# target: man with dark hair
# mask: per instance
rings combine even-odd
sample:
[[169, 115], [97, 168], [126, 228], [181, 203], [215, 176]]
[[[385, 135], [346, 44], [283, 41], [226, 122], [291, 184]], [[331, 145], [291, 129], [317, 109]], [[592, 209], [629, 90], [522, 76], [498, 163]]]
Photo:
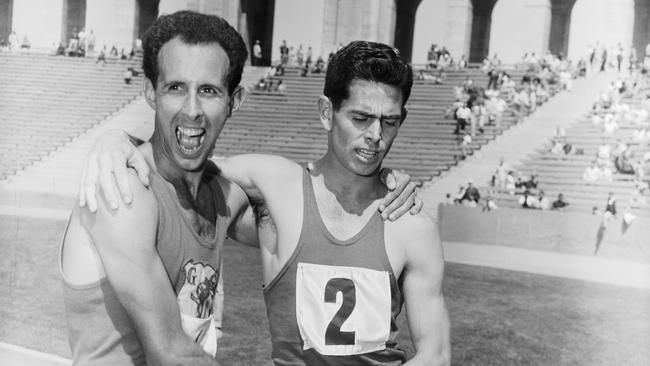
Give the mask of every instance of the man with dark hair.
[[76, 207], [71, 216], [61, 250], [60, 264], [70, 343], [75, 365], [215, 365], [216, 341], [217, 336], [213, 313], [220, 272], [222, 246], [227, 234], [246, 241], [231, 230], [242, 221], [248, 200], [239, 187], [216, 174], [216, 168], [208, 160], [219, 134], [231, 112], [239, 107], [244, 97], [243, 88], [238, 86], [247, 52], [245, 44], [237, 32], [219, 17], [189, 12], [179, 12], [159, 17], [145, 37], [144, 70], [146, 74], [145, 99], [155, 111], [155, 130], [150, 142], [139, 147], [147, 153], [152, 171], [149, 190], [142, 187], [131, 174], [125, 178], [133, 181], [137, 200], [121, 210], [114, 211], [102, 204], [96, 215]]
[[[303, 166], [282, 157], [263, 155], [240, 155], [216, 162], [223, 176], [239, 184], [256, 204], [257, 224], [263, 267], [264, 294], [270, 326], [273, 363], [278, 365], [398, 365], [405, 362], [405, 353], [396, 344], [397, 328], [396, 319], [405, 302], [412, 340], [417, 353], [408, 364], [447, 365], [450, 361], [449, 320], [442, 292], [444, 265], [440, 240], [435, 224], [424, 214], [405, 216], [395, 222], [383, 222], [376, 210], [387, 190], [380, 178], [380, 167], [408, 113], [404, 107], [410, 95], [412, 83], [412, 69], [401, 58], [396, 49], [380, 43], [356, 41], [338, 51], [331, 61], [327, 71], [324, 92], [317, 102], [320, 120], [328, 135], [328, 152], [316, 162]], [[143, 160], [137, 151], [124, 141], [117, 151], [125, 151], [130, 160]], [[102, 172], [102, 187], [113, 186], [112, 178]], [[92, 191], [85, 198], [90, 204], [95, 198]], [[125, 165], [126, 157], [114, 165]]]

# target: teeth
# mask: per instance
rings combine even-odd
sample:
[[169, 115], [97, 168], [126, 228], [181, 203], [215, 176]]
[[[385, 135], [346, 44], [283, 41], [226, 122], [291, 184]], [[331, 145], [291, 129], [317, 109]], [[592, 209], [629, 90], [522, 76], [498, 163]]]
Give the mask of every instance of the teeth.
[[204, 140], [205, 134], [205, 130], [201, 128], [194, 128], [178, 126], [176, 130], [176, 136], [180, 150], [186, 154], [192, 154], [197, 152], [201, 147]]
[[364, 149], [358, 149], [357, 151], [359, 155], [365, 158], [366, 159], [372, 159], [377, 156], [378, 152]]

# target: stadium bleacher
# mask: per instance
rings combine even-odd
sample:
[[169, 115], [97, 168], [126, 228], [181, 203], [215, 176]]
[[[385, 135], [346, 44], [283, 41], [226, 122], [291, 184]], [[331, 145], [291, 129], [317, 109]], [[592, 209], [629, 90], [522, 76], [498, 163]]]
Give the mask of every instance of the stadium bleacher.
[[0, 79], [4, 81], [4, 86], [0, 91], [0, 125], [5, 132], [0, 139], [3, 158], [0, 164], [0, 180], [4, 179], [54, 151], [117, 111], [140, 94], [142, 75], [133, 78], [131, 84], [126, 84], [123, 79], [123, 74], [129, 66], [140, 70], [140, 60], [111, 60], [105, 65], [97, 64], [94, 59], [58, 57], [35, 54], [22, 54], [0, 53]]

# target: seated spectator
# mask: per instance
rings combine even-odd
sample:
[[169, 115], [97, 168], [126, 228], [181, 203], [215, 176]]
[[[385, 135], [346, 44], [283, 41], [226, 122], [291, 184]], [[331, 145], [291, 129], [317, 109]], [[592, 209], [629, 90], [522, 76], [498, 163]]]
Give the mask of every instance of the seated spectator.
[[607, 225], [608, 221], [612, 218], [616, 218], [617, 216], [616, 199], [613, 193], [614, 192], [609, 192], [607, 201], [605, 209], [602, 215], [603, 217], [602, 225], [603, 227], [607, 227]]
[[322, 56], [319, 56], [312, 70], [312, 72], [316, 74], [321, 73], [323, 73], [325, 70], [325, 64], [323, 59]]
[[456, 112], [456, 126], [454, 134], [459, 134], [461, 130], [465, 130], [470, 118], [472, 114], [471, 110], [465, 102]]
[[521, 207], [527, 209], [532, 209], [536, 208], [537, 204], [537, 200], [531, 193], [528, 189], [526, 189], [523, 194], [523, 195], [519, 197], [518, 202]]
[[130, 66], [123, 74], [124, 81], [126, 84], [130, 84], [133, 76], [133, 70]]
[[283, 93], [286, 92], [287, 87], [286, 84], [283, 83], [283, 80], [279, 80], [279, 81], [276, 87], [276, 91]]
[[543, 190], [540, 190], [537, 197], [535, 203], [534, 201], [535, 207], [533, 208], [535, 208], [543, 210], [548, 210], [550, 207], [550, 203], [548, 199], [546, 198]]
[[559, 193], [558, 196], [557, 200], [552, 203], [552, 205], [551, 209], [554, 210], [565, 210], [563, 209], [569, 205], [569, 203], [568, 202], [564, 200], [564, 197], [562, 193]]
[[498, 209], [498, 207], [495, 202], [493, 198], [491, 196], [487, 196], [485, 199], [485, 201], [482, 210], [484, 212], [488, 211], [487, 212]]
[[96, 63], [102, 62], [103, 65], [106, 65], [107, 62], [106, 59], [105, 47], [101, 50], [100, 50]]
[[467, 132], [466, 131], [460, 143], [462, 157], [464, 158], [468, 155], [471, 150], [470, 145], [472, 141], [472, 139], [471, 135]]
[[593, 161], [585, 170], [583, 173], [582, 178], [585, 181], [590, 182], [594, 182], [601, 178], [601, 172], [597, 165], [596, 161]]
[[279, 63], [275, 68], [274, 76], [284, 76], [285, 72], [285, 71], [284, 67], [282, 63]]
[[473, 207], [476, 207], [480, 200], [480, 193], [478, 189], [473, 185], [473, 181], [469, 180], [467, 184], [467, 187], [461, 200], [463, 204]]
[[560, 139], [556, 139], [552, 142], [552, 146], [550, 152], [553, 154], [558, 155], [564, 153], [564, 143], [559, 140]]
[[524, 188], [528, 190], [532, 190], [537, 189], [538, 183], [538, 178], [536, 174], [532, 174], [527, 181], [525, 181], [520, 185]]
[[465, 55], [462, 55], [459, 59], [457, 64], [457, 68], [459, 69], [463, 69], [467, 67], [468, 64], [467, 59]]
[[627, 150], [617, 156], [615, 160], [615, 167], [617, 171], [622, 174], [635, 174], [632, 151]]
[[255, 90], [266, 90], [267, 86], [267, 84], [265, 78], [260, 78], [260, 79], [255, 85]]
[[124, 48], [122, 48], [120, 54], [120, 59], [123, 60], [127, 60], [128, 58], [128, 57]]
[[639, 129], [635, 129], [632, 136], [632, 140], [636, 142], [642, 142], [650, 139], [650, 134], [647, 129], [648, 128], [643, 128]]
[[62, 43], [59, 43], [59, 44], [55, 52], [55, 56], [65, 56], [65, 48]]

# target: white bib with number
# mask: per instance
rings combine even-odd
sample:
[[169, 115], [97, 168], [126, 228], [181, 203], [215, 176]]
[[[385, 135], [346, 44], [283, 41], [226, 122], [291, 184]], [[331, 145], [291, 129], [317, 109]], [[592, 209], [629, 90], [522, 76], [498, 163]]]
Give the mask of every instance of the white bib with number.
[[313, 348], [319, 353], [325, 355], [352, 355], [384, 350], [390, 334], [391, 312], [391, 300], [390, 279], [389, 272], [356, 267], [331, 266], [306, 263], [298, 263], [296, 277], [296, 313], [299, 330], [304, 343], [303, 350]]

